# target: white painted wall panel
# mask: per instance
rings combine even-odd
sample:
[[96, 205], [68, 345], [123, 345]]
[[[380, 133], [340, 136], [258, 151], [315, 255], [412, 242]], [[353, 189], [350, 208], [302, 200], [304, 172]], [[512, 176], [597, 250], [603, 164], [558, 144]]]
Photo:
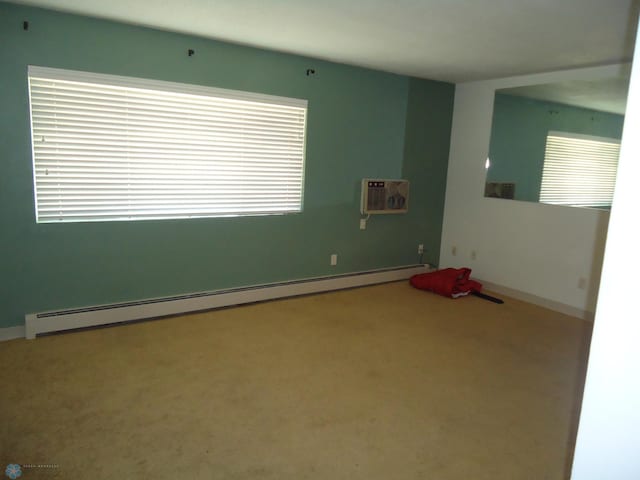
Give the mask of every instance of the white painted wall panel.
[[619, 166], [603, 269], [599, 301], [596, 315], [572, 474], [572, 480], [599, 480], [603, 479], [636, 480], [640, 478], [640, 378], [638, 374], [640, 366], [640, 318], [636, 292], [625, 292], [621, 285], [640, 270], [640, 258], [635, 251], [640, 243], [640, 217], [637, 212], [638, 185], [640, 181], [640, 138], [638, 134], [640, 127], [640, 42], [636, 43], [635, 66], [632, 73], [626, 119], [623, 133]]
[[[583, 209], [490, 198], [484, 198], [485, 162], [488, 154], [495, 89], [613, 75], [629, 65], [615, 65], [458, 84], [456, 88], [440, 262], [440, 267], [469, 266], [477, 278], [582, 310], [594, 312], [599, 282], [609, 212], [595, 209]], [[581, 278], [587, 279], [583, 290], [578, 285]], [[471, 251], [477, 251], [476, 260], [471, 259]], [[457, 255], [451, 255], [454, 244], [457, 248]]]

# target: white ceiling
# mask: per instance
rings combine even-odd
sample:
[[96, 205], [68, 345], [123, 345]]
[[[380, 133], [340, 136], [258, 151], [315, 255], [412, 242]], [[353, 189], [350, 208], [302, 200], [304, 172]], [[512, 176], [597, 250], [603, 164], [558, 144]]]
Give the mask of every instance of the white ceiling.
[[576, 67], [616, 63], [631, 59], [639, 0], [301, 0], [167, 0], [151, 2], [144, 0], [11, 0], [16, 2], [217, 39], [419, 77], [454, 82], [493, 78]]
[[624, 115], [626, 110], [626, 105], [629, 82], [629, 71], [614, 77], [594, 80], [577, 80], [504, 89], [499, 90], [500, 93], [550, 101], [595, 110]]

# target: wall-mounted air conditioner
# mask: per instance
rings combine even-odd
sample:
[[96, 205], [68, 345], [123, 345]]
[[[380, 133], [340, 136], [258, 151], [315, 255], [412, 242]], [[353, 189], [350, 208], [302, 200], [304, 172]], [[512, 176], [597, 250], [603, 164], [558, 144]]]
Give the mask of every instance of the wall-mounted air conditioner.
[[485, 185], [485, 197], [499, 198], [508, 199], [514, 199], [515, 191], [515, 183], [509, 182], [487, 182]]
[[362, 179], [362, 185], [361, 208], [361, 214], [393, 214], [404, 213], [408, 212], [409, 183], [407, 180], [366, 179]]

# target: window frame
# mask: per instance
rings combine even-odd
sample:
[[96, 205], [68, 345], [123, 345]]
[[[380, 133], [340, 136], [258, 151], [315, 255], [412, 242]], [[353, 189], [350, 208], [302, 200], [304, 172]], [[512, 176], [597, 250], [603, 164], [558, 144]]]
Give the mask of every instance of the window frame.
[[[306, 99], [294, 98], [206, 86], [139, 78], [35, 66], [29, 65], [28, 70], [29, 102], [35, 215], [37, 223], [73, 223], [99, 221], [129, 221], [194, 218], [208, 218], [240, 216], [280, 215], [302, 213], [304, 205], [304, 196], [308, 103]], [[32, 80], [38, 78], [64, 82], [68, 81], [122, 88], [161, 92], [171, 94], [194, 96], [201, 98], [210, 97], [229, 101], [250, 102], [256, 105], [280, 106], [291, 111], [297, 111], [299, 134], [296, 141], [296, 150], [300, 150], [293, 161], [295, 170], [296, 182], [291, 183], [296, 199], [299, 191], [299, 200], [295, 201], [295, 208], [279, 211], [250, 211], [173, 213], [146, 215], [129, 212], [125, 214], [91, 218], [89, 215], [79, 218], [65, 217], [63, 212], [55, 218], [44, 218], [39, 207], [38, 172], [38, 160], [36, 152], [33, 99], [32, 94]], [[210, 126], [205, 132], [211, 136]], [[171, 205], [167, 204], [163, 208], [170, 209]], [[213, 164], [217, 160], [206, 160]], [[150, 173], [154, 167], [148, 167]], [[182, 146], [189, 142], [184, 140]], [[149, 127], [144, 124], [143, 129]], [[96, 160], [97, 165], [101, 160]]]

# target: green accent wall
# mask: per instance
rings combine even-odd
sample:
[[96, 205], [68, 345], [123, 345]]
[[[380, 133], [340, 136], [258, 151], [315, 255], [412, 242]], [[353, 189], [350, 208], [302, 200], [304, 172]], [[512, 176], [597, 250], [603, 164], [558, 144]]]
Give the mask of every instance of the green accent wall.
[[624, 116], [551, 102], [541, 101], [523, 97], [496, 93], [495, 98], [489, 156], [491, 164], [487, 174], [487, 182], [512, 182], [516, 184], [514, 200], [539, 202], [546, 142], [548, 131], [557, 131], [621, 139]]
[[[207, 39], [0, 2], [0, 158], [3, 173], [0, 177], [1, 251], [0, 328], [23, 324], [27, 313], [345, 273], [417, 263], [417, 243], [425, 243], [425, 262], [438, 263], [454, 89], [451, 85], [220, 42]], [[35, 224], [27, 80], [27, 65], [35, 65], [197, 84], [308, 99], [308, 124], [303, 213], [293, 215], [178, 220], [61, 224]], [[363, 177], [408, 178], [411, 182], [410, 214], [371, 217], [366, 231], [359, 230], [360, 181]], [[338, 266], [330, 267], [329, 256], [338, 253]], [[306, 69], [315, 68], [315, 75], [306, 76]], [[22, 22], [29, 21], [29, 31], [23, 31]], [[187, 49], [195, 49], [195, 56], [188, 57]]]
[[409, 82], [409, 101], [407, 107], [407, 116], [402, 177], [410, 180], [410, 207], [405, 219], [407, 230], [405, 234], [409, 249], [416, 251], [416, 244], [423, 243], [425, 247], [424, 261], [432, 265], [439, 265], [440, 244], [441, 240], [449, 149], [449, 141], [451, 129], [454, 86], [450, 84], [433, 82], [412, 78]]

